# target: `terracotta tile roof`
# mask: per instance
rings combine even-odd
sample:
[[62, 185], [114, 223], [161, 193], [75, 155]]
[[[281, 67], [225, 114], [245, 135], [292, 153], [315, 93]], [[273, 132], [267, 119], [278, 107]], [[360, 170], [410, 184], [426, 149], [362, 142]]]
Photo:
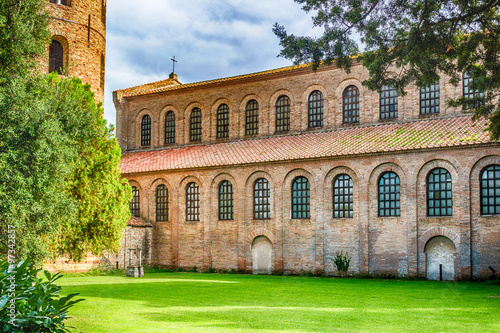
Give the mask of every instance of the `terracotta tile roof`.
[[486, 124], [484, 120], [473, 122], [470, 115], [450, 118], [440, 118], [367, 126], [350, 127], [327, 131], [229, 142], [147, 151], [127, 153], [122, 156], [121, 169], [123, 174], [169, 170], [173, 170], [234, 165], [303, 159], [310, 159], [347, 156], [376, 153], [465, 146], [490, 143], [489, 133], [485, 131]]
[[[302, 64], [300, 65], [295, 65], [264, 71], [248, 74], [230, 77], [198, 82], [186, 84], [182, 84], [176, 80], [169, 79], [155, 82], [139, 86], [115, 91], [120, 92], [123, 97], [128, 97], [144, 95], [174, 90], [215, 84], [249, 78], [257, 77], [272, 74], [286, 72], [298, 69], [310, 68], [312, 64]], [[168, 81], [175, 81], [175, 83], [169, 83]]]
[[140, 218], [133, 216], [132, 216], [130, 220], [127, 221], [127, 225], [133, 227], [152, 227], [152, 225], [141, 218]]

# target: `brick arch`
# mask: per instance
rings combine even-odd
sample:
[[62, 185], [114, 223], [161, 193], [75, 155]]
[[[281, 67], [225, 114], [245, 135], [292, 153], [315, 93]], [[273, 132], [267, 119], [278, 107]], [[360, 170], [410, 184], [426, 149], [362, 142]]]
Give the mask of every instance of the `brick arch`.
[[284, 95], [290, 99], [290, 132], [294, 128], [294, 124], [292, 122], [294, 112], [299, 112], [299, 110], [296, 110], [296, 99], [294, 95], [291, 91], [285, 89], [281, 89], [275, 91], [271, 96], [269, 100], [269, 132], [273, 135], [276, 131], [276, 103], [279, 98]]
[[[52, 35], [51, 40], [55, 40], [62, 44], [63, 50], [63, 74], [61, 75], [65, 75], [64, 72], [67, 71], [69, 75], [70, 74], [69, 67], [68, 68], [69, 63], [70, 51], [70, 44], [65, 36], [63, 36], [63, 33], [54, 33], [56, 34]], [[48, 49], [47, 54], [49, 54], [49, 50]], [[50, 43], [48, 47], [49, 49], [50, 47]], [[49, 68], [49, 66], [46, 67]]]
[[472, 217], [475, 223], [481, 218], [491, 219], [492, 218], [497, 218], [494, 216], [482, 216], [481, 211], [481, 206], [480, 202], [481, 198], [480, 189], [480, 178], [481, 174], [486, 167], [493, 164], [500, 165], [500, 155], [490, 155], [482, 158], [476, 161], [476, 162], [472, 167], [468, 175], [470, 187], [470, 198]]
[[326, 175], [323, 182], [324, 200], [324, 211], [325, 221], [332, 219], [333, 215], [333, 180], [338, 176], [342, 174], [346, 174], [350, 176], [353, 181], [353, 196], [354, 206], [353, 208], [355, 217], [359, 214], [359, 195], [361, 188], [359, 181], [359, 170], [355, 170], [349, 167], [345, 166], [339, 166], [330, 170]]
[[359, 91], [360, 99], [359, 104], [359, 124], [363, 123], [368, 121], [367, 117], [368, 111], [364, 111], [370, 106], [366, 104], [365, 96], [367, 93], [367, 89], [365, 89], [361, 82], [361, 80], [354, 75], [350, 75], [339, 83], [335, 91], [336, 100], [334, 104], [335, 110], [339, 110], [335, 114], [334, 124], [337, 126], [343, 126], [343, 94], [346, 88], [352, 85], [357, 87]]
[[460, 253], [459, 249], [460, 241], [460, 237], [457, 233], [450, 229], [445, 227], [439, 227], [435, 228], [431, 228], [426, 231], [419, 237], [418, 242], [418, 253], [424, 253], [425, 246], [430, 239], [437, 236], [443, 236], [448, 238], [454, 243], [457, 253]]
[[226, 104], [229, 109], [229, 138], [233, 138], [235, 135], [231, 129], [235, 127], [230, 125], [238, 121], [238, 117], [236, 116], [238, 111], [235, 106], [231, 101], [226, 98], [217, 98], [212, 104], [209, 111], [209, 115], [205, 115], [210, 119], [210, 129], [209, 134], [211, 139], [217, 140], [217, 115], [218, 109], [222, 104]]
[[301, 126], [301, 130], [305, 130], [308, 129], [308, 103], [310, 94], [314, 91], [319, 90], [323, 95], [323, 128], [330, 126], [329, 122], [330, 116], [329, 111], [329, 99], [330, 97], [326, 89], [323, 85], [316, 84], [312, 84], [307, 87], [304, 91], [302, 95], [302, 100], [303, 102], [300, 110], [302, 117]]
[[263, 127], [266, 122], [262, 120], [264, 120], [266, 116], [265, 110], [266, 110], [263, 100], [259, 95], [255, 94], [247, 94], [241, 101], [239, 105], [238, 114], [239, 118], [238, 122], [239, 126], [239, 130], [238, 131], [241, 138], [245, 137], [246, 121], [246, 106], [250, 100], [256, 100], [258, 104], [259, 108], [258, 113], [259, 118], [258, 121], [258, 135], [262, 135], [264, 131], [264, 127]]
[[167, 114], [171, 111], [175, 114], [175, 128], [176, 144], [179, 143], [178, 141], [181, 136], [183, 126], [180, 125], [182, 124], [181, 117], [181, 113], [178, 107], [172, 104], [166, 104], [162, 109], [159, 115], [158, 124], [159, 132], [158, 130], [159, 145], [162, 146], [164, 145], [165, 135], [165, 119]]
[[305, 177], [309, 181], [310, 189], [310, 220], [316, 220], [316, 212], [314, 208], [317, 207], [317, 202], [319, 194], [319, 187], [312, 174], [308, 171], [304, 169], [294, 169], [286, 174], [283, 182], [282, 195], [284, 202], [282, 209], [283, 211], [283, 219], [291, 219], [291, 203], [292, 185], [294, 180], [298, 177]]
[[206, 129], [204, 125], [205, 124], [204, 120], [207, 116], [206, 112], [207, 112], [202, 104], [196, 101], [190, 103], [183, 111], [183, 121], [182, 123], [184, 135], [183, 136], [184, 143], [190, 143], [190, 138], [189, 136], [190, 132], [189, 127], [190, 129], [190, 122], [191, 114], [194, 108], [198, 108], [201, 110], [202, 118], [202, 141], [205, 141], [209, 134], [210, 133], [206, 133]]
[[264, 171], [259, 170], [259, 171], [254, 172], [246, 179], [244, 191], [245, 197], [245, 203], [244, 207], [245, 215], [245, 219], [249, 220], [253, 220], [253, 208], [254, 210], [253, 201], [253, 193], [255, 181], [260, 178], [264, 178], [269, 182], [270, 188], [270, 205], [271, 203], [270, 212], [270, 216], [271, 220], [275, 218], [275, 198], [276, 194], [275, 183], [273, 177], [268, 173]]
[[204, 217], [204, 212], [208, 211], [209, 207], [209, 203], [207, 203], [206, 196], [206, 189], [200, 179], [194, 176], [190, 175], [183, 178], [179, 183], [177, 190], [177, 201], [178, 205], [177, 209], [179, 212], [179, 221], [186, 223], [186, 189], [188, 184], [192, 182], [196, 183], [198, 185], [200, 192], [200, 221], [188, 223], [203, 223]]
[[482, 158], [477, 161], [476, 162], [471, 169], [469, 175], [469, 180], [472, 185], [473, 180], [478, 180], [483, 170], [488, 166], [492, 164], [495, 164], [500, 165], [500, 155], [490, 155]]
[[156, 128], [157, 122], [155, 121], [155, 117], [153, 116], [153, 112], [149, 109], [145, 108], [140, 110], [137, 114], [134, 123], [135, 121], [135, 136], [134, 134], [135, 142], [135, 147], [139, 148], [143, 147], [141, 145], [141, 130], [142, 120], [145, 115], [149, 115], [151, 120], [151, 147], [155, 146], [157, 134], [157, 130]]
[[247, 238], [249, 243], [250, 249], [253, 241], [256, 237], [260, 236], [264, 236], [268, 238], [274, 246], [276, 242], [276, 238], [275, 236], [269, 229], [265, 228], [258, 228], [249, 233]]
[[156, 188], [160, 185], [164, 185], [167, 187], [168, 199], [169, 217], [169, 221], [171, 218], [172, 208], [172, 204], [173, 200], [172, 197], [174, 194], [174, 190], [172, 186], [166, 179], [160, 177], [153, 180], [150, 184], [148, 188], [149, 206], [148, 211], [152, 221], [156, 221]]

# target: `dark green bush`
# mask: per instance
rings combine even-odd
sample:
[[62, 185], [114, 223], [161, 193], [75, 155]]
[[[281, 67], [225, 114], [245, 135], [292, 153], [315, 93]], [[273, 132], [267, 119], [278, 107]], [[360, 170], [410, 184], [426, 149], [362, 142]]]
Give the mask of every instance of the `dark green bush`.
[[43, 272], [44, 278], [37, 278], [37, 274], [43, 270], [31, 267], [30, 263], [25, 261], [21, 261], [16, 264], [11, 265], [7, 262], [0, 259], [0, 288], [1, 292], [0, 301], [0, 330], [3, 332], [10, 332], [14, 333], [23, 332], [43, 333], [48, 332], [69, 332], [64, 323], [67, 318], [68, 309], [84, 299], [72, 300], [77, 294], [71, 294], [65, 297], [60, 297], [61, 287], [56, 285], [54, 282], [63, 276], [59, 274], [52, 274], [46, 271]]
[[344, 255], [343, 250], [340, 252], [336, 252], [335, 256], [336, 257], [331, 260], [333, 260], [340, 275], [341, 276], [346, 276], [350, 265], [350, 257], [348, 257], [347, 251]]

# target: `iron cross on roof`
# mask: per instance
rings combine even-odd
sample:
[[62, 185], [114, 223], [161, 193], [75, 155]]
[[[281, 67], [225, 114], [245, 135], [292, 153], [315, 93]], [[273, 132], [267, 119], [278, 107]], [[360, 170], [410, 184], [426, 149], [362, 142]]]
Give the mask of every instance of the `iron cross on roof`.
[[174, 57], [170, 59], [173, 61], [173, 73], [175, 73], [175, 63], [178, 62], [175, 58], [175, 56], [172, 56]]

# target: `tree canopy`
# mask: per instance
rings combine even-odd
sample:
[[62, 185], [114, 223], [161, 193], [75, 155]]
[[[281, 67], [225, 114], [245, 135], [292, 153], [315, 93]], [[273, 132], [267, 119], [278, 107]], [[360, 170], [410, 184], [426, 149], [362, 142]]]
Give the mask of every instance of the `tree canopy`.
[[[500, 94], [500, 55], [499, 0], [327, 0], [293, 0], [303, 6], [303, 10], [314, 13], [313, 26], [324, 28], [322, 36], [315, 38], [307, 36], [299, 37], [287, 33], [284, 27], [276, 23], [273, 30], [280, 40], [282, 48], [280, 55], [297, 63], [311, 62], [315, 71], [321, 63], [328, 65], [334, 63], [348, 72], [354, 62], [361, 62], [369, 72], [369, 78], [362, 83], [372, 90], [380, 91], [383, 85], [393, 85], [401, 95], [409, 84], [414, 84], [419, 87], [427, 87], [438, 80], [444, 73], [451, 83], [457, 85], [466, 71], [474, 78], [471, 88], [483, 93], [471, 98], [462, 98], [449, 102], [449, 106], [461, 106], [464, 110], [470, 109], [475, 111], [476, 116], [484, 116], [490, 119], [489, 129], [494, 140], [500, 138], [500, 107], [498, 101]], [[355, 41], [359, 34], [361, 44]], [[361, 45], [365, 49], [360, 53]]]
[[116, 141], [102, 116], [102, 104], [96, 102], [88, 84], [83, 84], [79, 79], [60, 77], [53, 73], [47, 76], [41, 75], [38, 67], [43, 60], [50, 38], [47, 28], [48, 20], [44, 0], [1, 0], [0, 5], [0, 252], [5, 255], [10, 248], [9, 237], [15, 236], [15, 258], [28, 259], [40, 262], [50, 256], [64, 254], [79, 260], [87, 251], [98, 255], [103, 249], [117, 249], [126, 221], [129, 217], [128, 203], [131, 197], [130, 186], [120, 178], [119, 164], [121, 152]]

